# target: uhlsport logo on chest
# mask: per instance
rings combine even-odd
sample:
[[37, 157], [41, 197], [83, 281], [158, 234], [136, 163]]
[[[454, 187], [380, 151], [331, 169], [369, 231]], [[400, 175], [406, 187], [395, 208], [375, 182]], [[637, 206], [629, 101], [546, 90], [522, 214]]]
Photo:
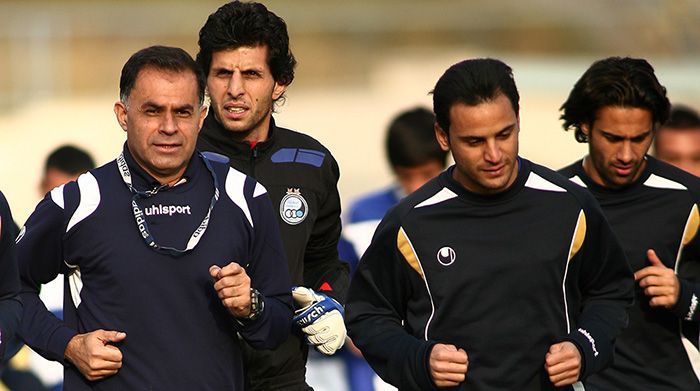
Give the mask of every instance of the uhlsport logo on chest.
[[280, 203], [280, 215], [283, 221], [290, 225], [296, 225], [304, 221], [308, 214], [308, 204], [298, 188], [288, 188], [286, 194], [282, 199]]
[[456, 253], [452, 248], [448, 246], [444, 246], [437, 251], [436, 257], [439, 263], [444, 266], [448, 266], [452, 264], [456, 259]]

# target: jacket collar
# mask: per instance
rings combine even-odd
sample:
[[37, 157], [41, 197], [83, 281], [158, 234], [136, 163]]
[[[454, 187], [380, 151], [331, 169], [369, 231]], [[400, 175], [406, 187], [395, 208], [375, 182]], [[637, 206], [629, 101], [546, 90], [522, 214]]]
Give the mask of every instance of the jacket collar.
[[[211, 114], [206, 117], [199, 137], [203, 139], [208, 143], [222, 149], [226, 155], [236, 157], [238, 156], [247, 157], [252, 154], [252, 149], [250, 143], [246, 141], [241, 141], [237, 140], [231, 136], [231, 132], [223, 127], [216, 119], [214, 115]], [[270, 126], [267, 139], [256, 143], [255, 148], [258, 151], [265, 151], [272, 147], [277, 139], [277, 129], [273, 116], [270, 119]]]
[[[161, 186], [160, 182], [144, 170], [135, 160], [128, 147], [126, 141], [123, 146], [123, 154], [128, 167], [131, 174], [133, 185], [137, 190], [149, 190]], [[192, 158], [198, 154], [196, 149], [189, 161], [185, 171], [182, 177], [176, 186], [182, 183], [190, 182], [197, 172], [203, 168], [203, 163], [200, 158]]]

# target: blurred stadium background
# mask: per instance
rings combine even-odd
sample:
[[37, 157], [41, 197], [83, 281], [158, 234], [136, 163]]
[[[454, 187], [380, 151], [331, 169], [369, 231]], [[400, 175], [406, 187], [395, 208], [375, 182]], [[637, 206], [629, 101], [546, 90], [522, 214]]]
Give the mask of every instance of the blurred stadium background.
[[[293, 50], [299, 63], [296, 78], [276, 116], [279, 124], [311, 134], [332, 150], [341, 167], [340, 191], [345, 204], [358, 194], [390, 182], [390, 173], [384, 159], [383, 138], [386, 125], [397, 111], [420, 104], [431, 106], [430, 90], [446, 67], [466, 57], [498, 57], [513, 66], [521, 95], [521, 155], [557, 169], [582, 155], [586, 149], [560, 128], [558, 109], [575, 81], [593, 60], [612, 55], [645, 56], [655, 67], [661, 82], [667, 86], [671, 100], [700, 108], [700, 2], [693, 0], [599, 0], [577, 1], [523, 0], [427, 0], [276, 0], [263, 3], [287, 21]], [[100, 165], [117, 156], [125, 136], [114, 119], [112, 107], [118, 95], [118, 78], [122, 65], [134, 51], [152, 44], [177, 45], [196, 55], [198, 29], [221, 1], [87, 1], [83, 0], [45, 1], [0, 1], [0, 189], [7, 195], [18, 223], [24, 222], [38, 200], [37, 185], [46, 153], [62, 143], [72, 143], [91, 151]]]

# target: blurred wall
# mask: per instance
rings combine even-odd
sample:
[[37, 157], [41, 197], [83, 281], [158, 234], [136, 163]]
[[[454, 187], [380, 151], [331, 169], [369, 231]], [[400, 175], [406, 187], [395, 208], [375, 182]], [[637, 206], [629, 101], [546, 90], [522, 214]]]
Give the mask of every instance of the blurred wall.
[[[323, 1], [298, 0], [264, 2], [288, 22], [293, 50], [299, 62], [296, 78], [276, 116], [278, 123], [311, 134], [329, 147], [342, 167], [340, 188], [344, 203], [358, 194], [388, 183], [392, 179], [382, 153], [385, 127], [395, 112], [418, 104], [431, 106], [430, 90], [445, 68], [464, 58], [490, 56], [499, 58], [512, 65], [521, 95], [521, 153], [527, 157], [557, 169], [583, 155], [587, 148], [561, 129], [557, 111], [574, 82], [594, 60], [611, 55], [628, 55], [648, 58], [673, 102], [683, 102], [700, 109], [700, 2], [679, 0], [671, 2], [642, 0], [572, 2], [530, 1], [383, 0]], [[112, 107], [118, 95], [118, 76], [124, 62], [135, 50], [154, 44], [181, 46], [195, 56], [198, 29], [221, 2], [151, 1], [65, 1], [0, 1], [0, 188], [8, 197], [18, 222], [23, 222], [39, 199], [37, 184], [46, 154], [61, 143], [71, 142], [92, 151], [100, 164], [117, 156], [126, 137], [115, 121]]]

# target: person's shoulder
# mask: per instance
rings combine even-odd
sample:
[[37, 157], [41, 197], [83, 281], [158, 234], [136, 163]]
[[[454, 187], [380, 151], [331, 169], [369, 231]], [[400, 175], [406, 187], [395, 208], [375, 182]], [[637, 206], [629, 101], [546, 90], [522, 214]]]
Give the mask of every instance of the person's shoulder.
[[304, 133], [277, 126], [275, 127], [274, 144], [271, 152], [270, 159], [273, 163], [302, 163], [296, 166], [303, 170], [316, 170], [321, 169], [324, 178], [332, 182], [337, 182], [340, 174], [338, 163], [330, 151], [316, 139]]
[[312, 149], [316, 149], [325, 153], [330, 153], [330, 151], [318, 140], [308, 134], [299, 131], [277, 126], [275, 129], [278, 142], [284, 147], [296, 147]]
[[526, 187], [546, 191], [551, 191], [565, 193], [571, 195], [583, 206], [589, 206], [597, 203], [591, 193], [579, 183], [574, 182], [571, 178], [576, 176], [576, 172], [575, 163], [569, 166], [574, 173], [571, 177], [562, 174], [562, 170], [556, 171], [545, 166], [532, 162], [531, 165], [531, 173], [526, 183]]
[[700, 178], [675, 166], [655, 158], [651, 156], [647, 156], [647, 161], [651, 168], [651, 175], [653, 176], [662, 177], [674, 182], [681, 184], [687, 187], [688, 186], [696, 188], [700, 182]]
[[700, 178], [677, 167], [647, 155], [647, 161], [650, 166], [651, 172], [649, 178], [645, 181], [645, 185], [652, 187], [674, 190], [688, 190], [696, 201], [700, 199]]
[[575, 164], [571, 165], [559, 170], [555, 170], [537, 163], [531, 162], [531, 172], [547, 181], [563, 188], [566, 190], [575, 189], [572, 191], [580, 191], [581, 187], [570, 180], [570, 177], [567, 170], [568, 170], [570, 166], [574, 177], [577, 173], [573, 167]]
[[578, 161], [572, 163], [564, 167], [557, 170], [558, 173], [563, 176], [567, 178], [572, 178], [578, 175], [579, 173], [580, 168], [582, 164], [582, 160], [578, 160]]
[[448, 185], [444, 177], [449, 175], [446, 171], [429, 181], [424, 185], [412, 193], [405, 197], [392, 209], [404, 215], [409, 215], [412, 211], [419, 210], [431, 210], [434, 208], [438, 208], [445, 202], [459, 197]]
[[0, 191], [0, 208], [2, 208], [3, 212], [5, 209], [9, 210], [9, 205], [7, 200], [2, 191]]

